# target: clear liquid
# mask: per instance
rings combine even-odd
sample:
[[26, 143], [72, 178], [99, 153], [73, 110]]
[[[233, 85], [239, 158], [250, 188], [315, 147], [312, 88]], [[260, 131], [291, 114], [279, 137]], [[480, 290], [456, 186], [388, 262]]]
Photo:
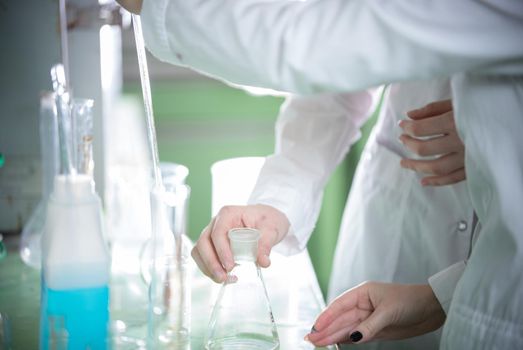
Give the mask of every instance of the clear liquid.
[[221, 338], [215, 339], [209, 342], [206, 346], [206, 350], [243, 350], [247, 349], [252, 350], [270, 350], [279, 349], [279, 343], [275, 341], [272, 337], [263, 336], [259, 334], [245, 333], [240, 333], [232, 337]]
[[42, 297], [40, 326], [40, 350], [62, 349], [79, 350], [104, 350], [109, 348], [108, 340], [109, 310], [109, 286], [64, 290], [53, 290], [44, 285], [42, 289]]
[[266, 290], [260, 269], [254, 262], [254, 258], [247, 260], [238, 260], [235, 255], [236, 267], [227, 275], [230, 279], [223, 284], [211, 316], [206, 337], [206, 350], [238, 350], [242, 349], [257, 350], [268, 350], [279, 349], [279, 339]]

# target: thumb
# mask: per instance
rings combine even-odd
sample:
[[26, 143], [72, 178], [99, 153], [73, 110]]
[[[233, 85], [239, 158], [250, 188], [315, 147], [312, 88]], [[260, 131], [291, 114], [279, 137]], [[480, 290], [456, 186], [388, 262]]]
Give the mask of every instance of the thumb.
[[377, 308], [372, 314], [358, 325], [355, 330], [351, 333], [349, 337], [351, 342], [356, 343], [363, 343], [368, 342], [374, 340], [379, 333], [385, 328], [390, 325], [392, 321], [392, 317], [390, 312], [385, 308]]

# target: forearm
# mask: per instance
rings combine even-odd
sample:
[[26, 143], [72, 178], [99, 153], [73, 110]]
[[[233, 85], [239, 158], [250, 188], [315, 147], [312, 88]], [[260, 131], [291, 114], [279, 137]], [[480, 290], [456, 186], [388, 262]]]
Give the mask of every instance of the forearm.
[[490, 69], [493, 65], [521, 60], [523, 49], [519, 42], [523, 34], [523, 22], [495, 11], [478, 1], [466, 0], [458, 3], [397, 1], [391, 2], [373, 1], [320, 0], [298, 1], [232, 0], [145, 0], [142, 14], [146, 41], [150, 50], [161, 59], [176, 64], [186, 65], [237, 84], [259, 86], [300, 93], [312, 93], [320, 91], [355, 91], [387, 82], [409, 80], [451, 75], [456, 72]]
[[305, 97], [294, 96], [288, 99], [282, 108], [276, 127], [276, 153], [267, 158], [249, 202], [270, 205], [285, 213], [291, 223], [291, 234], [287, 236], [280, 246], [280, 251], [287, 253], [295, 252], [304, 248], [317, 220], [322, 202], [323, 189], [331, 174], [342, 160], [350, 147], [359, 138], [361, 125], [369, 118], [380, 95], [381, 89], [347, 94], [329, 94]]

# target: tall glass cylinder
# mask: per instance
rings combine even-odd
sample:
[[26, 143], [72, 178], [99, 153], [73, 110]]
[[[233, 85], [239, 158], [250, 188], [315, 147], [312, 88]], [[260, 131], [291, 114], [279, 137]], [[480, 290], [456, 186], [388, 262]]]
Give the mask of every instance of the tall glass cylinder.
[[189, 195], [189, 187], [166, 175], [164, 179], [166, 187], [152, 192], [151, 200], [153, 227], [153, 236], [148, 249], [150, 256], [148, 268], [144, 270], [144, 278], [150, 281], [150, 304], [149, 335], [151, 347], [155, 349], [169, 348], [184, 349], [190, 348], [190, 281], [189, 261], [190, 243], [185, 237], [187, 203]]

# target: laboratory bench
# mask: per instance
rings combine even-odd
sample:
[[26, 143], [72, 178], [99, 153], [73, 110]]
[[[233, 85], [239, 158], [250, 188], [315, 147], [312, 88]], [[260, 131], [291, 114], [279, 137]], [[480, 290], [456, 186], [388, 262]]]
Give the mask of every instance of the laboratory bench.
[[[308, 253], [304, 252], [290, 257], [285, 257], [273, 252], [271, 267], [264, 269], [263, 273], [279, 335], [281, 350], [315, 349], [311, 344], [302, 339], [308, 333], [315, 319], [325, 305]], [[1, 315], [0, 330], [0, 349], [30, 350], [38, 348], [40, 288], [40, 272], [25, 265], [18, 254], [18, 237], [3, 237], [9, 253], [0, 262], [0, 311]], [[114, 334], [119, 334], [119, 341], [113, 343], [112, 349], [143, 349], [136, 340], [144, 336], [146, 327], [147, 303], [147, 291], [145, 283], [139, 276], [113, 274], [111, 282], [111, 328]], [[204, 349], [203, 341], [212, 308], [219, 286], [199, 272], [195, 266], [191, 264], [191, 323], [190, 344], [182, 349]], [[338, 347], [328, 347], [333, 350]]]

